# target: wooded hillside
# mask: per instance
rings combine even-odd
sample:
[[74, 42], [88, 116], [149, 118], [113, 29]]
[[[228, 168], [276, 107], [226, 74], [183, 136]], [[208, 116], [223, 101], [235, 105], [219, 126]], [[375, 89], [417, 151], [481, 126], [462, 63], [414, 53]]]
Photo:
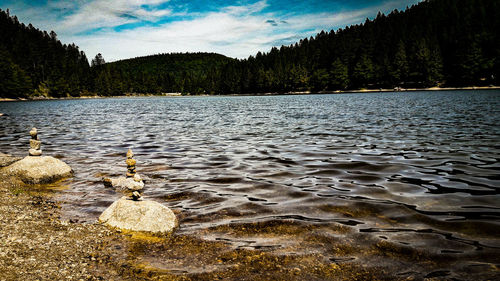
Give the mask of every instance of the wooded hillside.
[[62, 45], [54, 32], [48, 33], [23, 24], [6, 12], [0, 11], [0, 97], [23, 97], [37, 95], [49, 95], [57, 97], [69, 95], [76, 96], [92, 91], [100, 95], [120, 95], [126, 93], [147, 93], [180, 92], [194, 94], [232, 94], [301, 91], [308, 90], [315, 91], [374, 88], [449, 86], [474, 86], [500, 84], [500, 1], [482, 0], [427, 0], [402, 11], [393, 11], [388, 16], [380, 13], [372, 20], [367, 19], [364, 23], [329, 32], [322, 31], [314, 37], [306, 38], [290, 46], [275, 47], [266, 53], [259, 53], [242, 61], [211, 53], [177, 54], [161, 54], [107, 63], [97, 56], [91, 68], [85, 55], [76, 45]]

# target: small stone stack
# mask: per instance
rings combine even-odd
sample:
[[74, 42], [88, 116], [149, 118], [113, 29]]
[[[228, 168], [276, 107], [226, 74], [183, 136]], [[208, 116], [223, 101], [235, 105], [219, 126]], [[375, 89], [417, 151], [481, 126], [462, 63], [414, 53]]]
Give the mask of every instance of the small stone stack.
[[130, 148], [127, 153], [127, 157], [126, 161], [127, 165], [127, 170], [126, 177], [122, 176], [114, 179], [108, 178], [103, 178], [103, 182], [105, 186], [110, 186], [115, 188], [121, 192], [125, 193], [128, 198], [136, 201], [142, 200], [141, 192], [144, 187], [144, 183], [142, 179], [138, 173], [136, 173], [136, 161], [137, 160], [133, 159], [134, 154]]
[[141, 196], [140, 192], [142, 189], [144, 185], [142, 180], [140, 176], [136, 172], [136, 160], [132, 158], [134, 155], [131, 149], [130, 148], [127, 152], [127, 158], [126, 162], [127, 166], [127, 171], [126, 176], [129, 180], [131, 177], [136, 184], [132, 184], [128, 185], [128, 189], [132, 192], [131, 196], [133, 200], [140, 200]]
[[41, 142], [38, 137], [37, 133], [38, 133], [36, 128], [32, 128], [32, 129], [30, 132], [31, 137], [30, 142], [29, 156], [41, 156], [42, 154], [41, 146]]
[[128, 178], [132, 178], [135, 176], [136, 172], [136, 160], [133, 159], [134, 154], [133, 153], [131, 149], [130, 148], [127, 152], [126, 156], [127, 158], [126, 162], [127, 164], [127, 172], [126, 177]]

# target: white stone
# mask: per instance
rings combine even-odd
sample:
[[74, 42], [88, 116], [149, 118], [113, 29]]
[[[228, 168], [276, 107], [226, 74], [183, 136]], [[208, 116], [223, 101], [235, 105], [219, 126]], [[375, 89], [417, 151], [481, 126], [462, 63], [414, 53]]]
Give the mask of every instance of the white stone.
[[111, 185], [116, 188], [120, 191], [138, 191], [143, 189], [144, 187], [144, 182], [142, 181], [138, 182], [133, 179], [135, 178], [133, 178], [120, 177], [115, 179], [111, 179]]
[[32, 156], [41, 156], [42, 154], [42, 150], [30, 149], [29, 150], [29, 155]]
[[70, 166], [60, 160], [50, 156], [28, 156], [0, 170], [0, 171], [5, 174], [19, 177], [23, 182], [30, 184], [48, 183], [56, 181], [62, 178], [71, 177], [73, 172]]
[[136, 173], [133, 178], [135, 182], [142, 182], [142, 179], [139, 174]]
[[135, 201], [127, 198], [127, 197], [123, 197], [116, 201], [102, 213], [99, 219], [100, 222], [112, 227], [134, 231], [158, 233], [167, 233], [172, 231], [178, 224], [175, 214], [167, 207], [157, 202], [147, 200], [141, 201]]

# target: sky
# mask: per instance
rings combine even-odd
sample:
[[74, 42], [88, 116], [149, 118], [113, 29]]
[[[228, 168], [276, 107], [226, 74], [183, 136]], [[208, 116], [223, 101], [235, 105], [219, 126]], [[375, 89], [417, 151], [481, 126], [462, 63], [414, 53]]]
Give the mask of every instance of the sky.
[[329, 31], [364, 22], [366, 18], [374, 19], [379, 11], [386, 14], [395, 9], [403, 10], [407, 7], [420, 2], [420, 0], [251, 0], [227, 1], [215, 0], [210, 1], [192, 0], [76, 0], [69, 1], [58, 0], [0, 0], [0, 9], [4, 10], [9, 9], [11, 15], [16, 15], [21, 23], [31, 23], [40, 30], [55, 31], [61, 41], [66, 44], [74, 43], [84, 51], [89, 59], [93, 58], [97, 53], [101, 53], [107, 62], [160, 53], [183, 52], [213, 52], [236, 58], [246, 58], [259, 52], [268, 52], [273, 46], [290, 45], [303, 38], [313, 36], [322, 30]]

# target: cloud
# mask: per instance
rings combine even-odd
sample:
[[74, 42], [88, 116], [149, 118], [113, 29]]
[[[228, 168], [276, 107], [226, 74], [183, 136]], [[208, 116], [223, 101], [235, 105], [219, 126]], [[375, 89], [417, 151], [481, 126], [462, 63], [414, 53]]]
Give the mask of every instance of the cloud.
[[117, 0], [113, 1], [103, 0], [95, 0], [84, 4], [74, 13], [64, 18], [60, 25], [63, 31], [81, 32], [85, 30], [117, 26], [141, 21], [154, 22], [171, 13], [169, 9], [145, 9], [144, 6], [153, 6], [160, 4], [165, 1], [157, 0]]
[[367, 17], [374, 17], [379, 10], [385, 12], [417, 2], [419, 0], [395, 0], [389, 1], [379, 0], [372, 7], [356, 8], [338, 5], [338, 1], [323, 1], [331, 8], [314, 9], [315, 5], [306, 1], [301, 4], [313, 9], [294, 8], [286, 5], [280, 0], [241, 0], [232, 4], [221, 5], [215, 2], [207, 2], [196, 0], [188, 2], [176, 0], [97, 0], [49, 1], [47, 5], [40, 7], [34, 7], [23, 2], [14, 1], [21, 13], [32, 21], [34, 25], [47, 30], [55, 30], [64, 43], [75, 43], [91, 57], [100, 52], [108, 62], [132, 57], [171, 52], [217, 52], [231, 57], [244, 58], [257, 53], [269, 51], [273, 46], [290, 45], [305, 37], [313, 36], [322, 30], [328, 30], [362, 22]]

